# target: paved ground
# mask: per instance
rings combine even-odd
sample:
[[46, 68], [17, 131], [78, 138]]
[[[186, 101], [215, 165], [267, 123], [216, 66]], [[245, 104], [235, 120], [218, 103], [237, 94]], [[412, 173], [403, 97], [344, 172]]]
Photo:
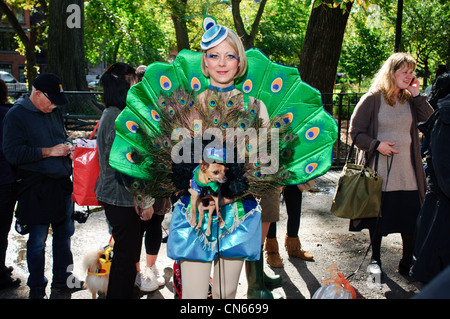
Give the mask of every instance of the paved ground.
[[[358, 268], [369, 243], [367, 232], [353, 233], [348, 232], [348, 221], [334, 217], [329, 211], [339, 171], [331, 171], [317, 180], [315, 191], [305, 193], [303, 199], [300, 235], [303, 247], [316, 257], [312, 263], [289, 257], [283, 247], [287, 218], [284, 204], [281, 203], [281, 217], [279, 222], [277, 235], [280, 246], [280, 252], [284, 262], [284, 268], [271, 269], [266, 263], [266, 272], [280, 274], [283, 278], [283, 285], [273, 291], [276, 296], [288, 299], [310, 299], [314, 293], [330, 276], [327, 271], [334, 263], [346, 277]], [[394, 234], [384, 238], [382, 246], [382, 261], [385, 274], [382, 279], [373, 281], [366, 272], [367, 262], [366, 259], [358, 273], [352, 277], [350, 283], [358, 290], [358, 299], [407, 299], [420, 291], [421, 285], [397, 273], [396, 268], [401, 257], [401, 237]], [[85, 279], [81, 269], [81, 262], [85, 253], [105, 245], [110, 237], [103, 210], [92, 214], [84, 225], [76, 223], [76, 231], [72, 242], [75, 259], [74, 272], [78, 278]], [[13, 276], [21, 279], [22, 283], [19, 288], [0, 291], [0, 299], [28, 299], [26, 252], [26, 236], [19, 235], [12, 228], [7, 256], [7, 265], [14, 266]], [[154, 292], [139, 295], [141, 299], [174, 299], [172, 277], [173, 261], [166, 256], [166, 246], [163, 242], [157, 264], [166, 279], [166, 285]], [[48, 288], [47, 295], [52, 298], [89, 299], [91, 297], [88, 291], [82, 290], [70, 295], [57, 295]], [[242, 271], [236, 299], [246, 299], [247, 284], [244, 271]], [[51, 236], [48, 237], [46, 257], [47, 261], [46, 274], [51, 283]], [[163, 224], [167, 230], [170, 219], [169, 214]], [[143, 251], [141, 263], [145, 264], [145, 255]]]

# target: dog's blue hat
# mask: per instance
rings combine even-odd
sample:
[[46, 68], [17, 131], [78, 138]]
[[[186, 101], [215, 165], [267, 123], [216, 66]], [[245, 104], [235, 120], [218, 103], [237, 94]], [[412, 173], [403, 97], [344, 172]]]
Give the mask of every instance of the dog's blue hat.
[[228, 34], [228, 29], [225, 27], [217, 24], [211, 19], [205, 19], [203, 26], [206, 31], [202, 37], [201, 44], [201, 50], [207, 50], [211, 48], [216, 46], [225, 40]]
[[224, 163], [226, 160], [226, 149], [224, 148], [219, 149], [213, 148], [206, 148], [205, 151], [205, 155], [206, 159], [212, 159], [219, 163]]

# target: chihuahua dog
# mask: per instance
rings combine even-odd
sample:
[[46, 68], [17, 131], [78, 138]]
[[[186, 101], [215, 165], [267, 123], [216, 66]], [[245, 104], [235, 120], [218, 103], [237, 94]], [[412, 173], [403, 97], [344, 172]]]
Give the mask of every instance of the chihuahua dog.
[[92, 294], [92, 299], [96, 299], [98, 293], [104, 293], [106, 296], [109, 280], [109, 276], [110, 270], [113, 254], [113, 248], [110, 244], [103, 249], [100, 249], [89, 253], [84, 257], [83, 264], [84, 268], [87, 274], [84, 285]]
[[[214, 208], [216, 211], [220, 227], [223, 228], [225, 224], [220, 214], [218, 192], [210, 193], [206, 193], [202, 190], [207, 186], [215, 188], [219, 187], [219, 183], [221, 184], [226, 182], [227, 178], [225, 175], [227, 169], [223, 164], [213, 163], [208, 163], [201, 161], [198, 168], [198, 175], [194, 173], [194, 177], [191, 179], [189, 192], [191, 195], [191, 204], [192, 216], [189, 224], [197, 230], [200, 228], [204, 215], [204, 210], [208, 208], [208, 225], [204, 235], [209, 236], [211, 233], [211, 221]], [[196, 222], [197, 208], [199, 212], [199, 218], [198, 223]]]

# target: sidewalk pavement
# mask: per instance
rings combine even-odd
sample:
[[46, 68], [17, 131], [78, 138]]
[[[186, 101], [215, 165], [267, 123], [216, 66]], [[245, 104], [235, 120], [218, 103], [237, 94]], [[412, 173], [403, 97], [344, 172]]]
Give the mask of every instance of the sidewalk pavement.
[[[308, 262], [288, 256], [283, 246], [287, 220], [285, 205], [281, 203], [280, 220], [277, 224], [277, 236], [280, 248], [280, 254], [284, 261], [284, 267], [272, 269], [265, 263], [265, 271], [270, 274], [276, 273], [284, 277], [282, 286], [272, 291], [277, 298], [292, 299], [309, 299], [329, 275], [327, 271], [334, 262], [343, 272], [350, 273], [358, 266], [368, 243], [366, 234], [362, 232], [354, 234], [348, 233], [348, 221], [334, 217], [329, 211], [336, 184], [340, 171], [331, 170], [326, 174], [316, 179], [316, 185], [313, 191], [307, 192], [303, 196], [300, 236], [303, 248], [315, 256], [314, 262]], [[84, 280], [85, 275], [80, 267], [85, 253], [107, 245], [110, 237], [104, 211], [101, 210], [91, 214], [85, 224], [75, 223], [76, 229], [72, 241], [72, 249], [75, 263], [73, 272], [78, 279]], [[9, 236], [9, 243], [6, 264], [14, 267], [13, 276], [22, 280], [20, 288], [0, 290], [0, 299], [27, 299], [29, 291], [27, 284], [26, 244], [27, 236], [19, 235], [12, 226]], [[387, 281], [376, 287], [369, 288], [363, 269], [352, 284], [359, 291], [361, 298], [373, 299], [400, 298], [407, 298], [417, 292], [416, 288], [387, 270]], [[174, 262], [166, 254], [166, 244], [162, 243], [158, 257], [157, 266], [166, 279], [166, 284], [154, 292], [138, 294], [140, 299], [174, 299], [172, 275]], [[63, 295], [51, 290], [51, 267], [52, 261], [51, 236], [48, 237], [46, 253], [46, 276], [49, 280], [47, 294], [48, 298], [83, 299], [91, 299], [91, 293], [84, 289], [68, 295]], [[241, 273], [236, 299], [246, 299], [247, 284], [244, 268]], [[396, 237], [386, 242], [389, 250], [398, 251], [402, 245], [400, 239]], [[168, 232], [171, 214], [167, 214], [163, 224], [164, 229]], [[144, 248], [141, 255], [141, 267], [145, 266], [145, 253]], [[80, 211], [84, 207], [75, 207]], [[384, 268], [388, 269], [388, 265], [384, 263]]]

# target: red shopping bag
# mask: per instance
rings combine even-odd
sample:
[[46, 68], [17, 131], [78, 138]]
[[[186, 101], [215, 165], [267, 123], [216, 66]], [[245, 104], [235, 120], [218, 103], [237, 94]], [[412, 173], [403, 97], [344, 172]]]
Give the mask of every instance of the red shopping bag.
[[99, 175], [100, 169], [98, 158], [98, 152], [96, 144], [96, 140], [92, 140], [99, 124], [98, 122], [92, 133], [86, 146], [75, 146], [74, 155], [73, 182], [73, 187], [72, 200], [80, 206], [100, 206], [100, 204], [97, 200], [94, 190], [97, 179]]

